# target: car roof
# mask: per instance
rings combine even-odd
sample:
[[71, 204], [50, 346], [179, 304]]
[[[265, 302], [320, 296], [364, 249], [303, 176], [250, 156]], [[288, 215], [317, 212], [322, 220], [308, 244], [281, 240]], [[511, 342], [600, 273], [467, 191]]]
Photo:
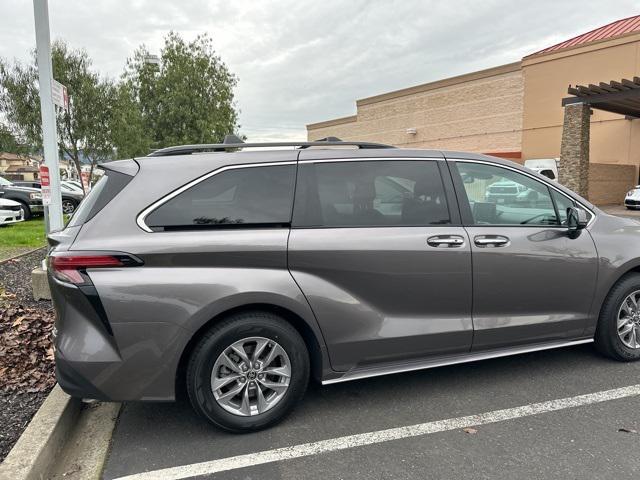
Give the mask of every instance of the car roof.
[[418, 158], [441, 160], [463, 160], [500, 165], [533, 176], [572, 197], [590, 209], [595, 209], [594, 205], [570, 190], [557, 183], [551, 183], [549, 179], [513, 161], [488, 155], [470, 152], [447, 150], [390, 148], [345, 148], [345, 146], [313, 146], [313, 148], [276, 148], [277, 147], [256, 149], [251, 148], [235, 151], [207, 151], [195, 153], [164, 156], [135, 157], [135, 161], [143, 171], [151, 167], [158, 174], [170, 176], [174, 180], [183, 183], [222, 167], [234, 165], [322, 160], [347, 160], [373, 158], [387, 158], [391, 159]]

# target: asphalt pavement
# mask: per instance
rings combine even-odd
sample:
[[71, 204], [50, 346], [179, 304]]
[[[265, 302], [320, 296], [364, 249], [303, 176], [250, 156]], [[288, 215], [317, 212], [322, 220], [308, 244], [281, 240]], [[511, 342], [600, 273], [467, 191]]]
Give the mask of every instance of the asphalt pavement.
[[[524, 478], [637, 478], [640, 467], [640, 402], [638, 394], [610, 400], [600, 392], [640, 385], [640, 363], [626, 364], [602, 358], [590, 344], [581, 346], [326, 386], [312, 384], [297, 410], [280, 425], [258, 433], [239, 435], [223, 433], [196, 416], [184, 400], [174, 403], [130, 403], [123, 406], [103, 476], [108, 480], [129, 476], [133, 479], [197, 478], [202, 479], [309, 479]], [[490, 414], [491, 421], [474, 426], [472, 430], [454, 427], [460, 423], [439, 421], [504, 410], [516, 412], [513, 418], [501, 421], [498, 414]], [[530, 405], [594, 393], [600, 400], [573, 407], [573, 400], [564, 402], [564, 407], [536, 413]], [[387, 441], [382, 430], [425, 424], [447, 427]], [[377, 440], [368, 445], [350, 446], [362, 434], [372, 432]], [[306, 453], [298, 458], [284, 459], [290, 449], [272, 451], [284, 447], [304, 448]], [[242, 455], [246, 466], [237, 469], [232, 459]], [[334, 450], [321, 450], [328, 442]]]

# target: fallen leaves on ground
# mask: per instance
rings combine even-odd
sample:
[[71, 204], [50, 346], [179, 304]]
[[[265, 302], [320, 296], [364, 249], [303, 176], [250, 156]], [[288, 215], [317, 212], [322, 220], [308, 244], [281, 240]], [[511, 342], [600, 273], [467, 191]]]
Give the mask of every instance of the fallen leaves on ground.
[[51, 309], [27, 307], [15, 303], [12, 297], [6, 294], [0, 294], [0, 392], [22, 392], [33, 393], [45, 391], [51, 388], [55, 382], [53, 354], [53, 348], [50, 336], [53, 328], [54, 315]]

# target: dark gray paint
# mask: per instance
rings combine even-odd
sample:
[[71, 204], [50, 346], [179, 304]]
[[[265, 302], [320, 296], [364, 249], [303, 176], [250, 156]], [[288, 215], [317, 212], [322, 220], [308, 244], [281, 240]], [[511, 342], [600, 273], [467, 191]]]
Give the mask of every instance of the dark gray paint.
[[[574, 194], [542, 177], [510, 162], [480, 155], [437, 151], [389, 149], [381, 150], [312, 149], [205, 154], [148, 158], [112, 164], [115, 170], [132, 174], [141, 169], [125, 189], [91, 220], [73, 232], [56, 234], [57, 250], [130, 252], [144, 260], [144, 267], [89, 270], [113, 329], [113, 337], [106, 335], [73, 287], [51, 279], [58, 319], [57, 355], [111, 400], [174, 399], [178, 365], [190, 340], [228, 310], [253, 304], [284, 309], [297, 319], [296, 326], [310, 334], [306, 337], [318, 363], [318, 377], [327, 381], [358, 377], [359, 371], [375, 374], [390, 372], [425, 359], [433, 365], [453, 357], [459, 360], [472, 349], [492, 349], [516, 345], [548, 346], [592, 337], [603, 300], [612, 285], [625, 273], [640, 266], [640, 225], [630, 220], [608, 216]], [[302, 161], [328, 161], [337, 159], [416, 158], [474, 160], [508, 166], [524, 172], [576, 199], [596, 214], [591, 224], [574, 240], [561, 229], [529, 227], [468, 227], [460, 226], [315, 229], [246, 229], [148, 233], [135, 222], [139, 213], [164, 196], [199, 177], [228, 165]], [[473, 243], [474, 235], [497, 234], [510, 238], [510, 246], [480, 251]], [[426, 242], [431, 235], [457, 234], [466, 240], [460, 248], [436, 249]]]

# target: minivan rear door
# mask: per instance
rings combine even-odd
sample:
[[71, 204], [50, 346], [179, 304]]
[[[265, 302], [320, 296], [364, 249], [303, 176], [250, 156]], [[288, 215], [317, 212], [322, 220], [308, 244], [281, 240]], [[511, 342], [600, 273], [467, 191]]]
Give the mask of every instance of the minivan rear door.
[[472, 338], [471, 305], [471, 261], [469, 239], [461, 225], [449, 174], [442, 158], [352, 158], [339, 160], [315, 157], [312, 150], [300, 155], [292, 228], [288, 246], [289, 269], [311, 305], [325, 338], [333, 369], [340, 371], [373, 364], [401, 362], [431, 355], [465, 352], [470, 349]]

